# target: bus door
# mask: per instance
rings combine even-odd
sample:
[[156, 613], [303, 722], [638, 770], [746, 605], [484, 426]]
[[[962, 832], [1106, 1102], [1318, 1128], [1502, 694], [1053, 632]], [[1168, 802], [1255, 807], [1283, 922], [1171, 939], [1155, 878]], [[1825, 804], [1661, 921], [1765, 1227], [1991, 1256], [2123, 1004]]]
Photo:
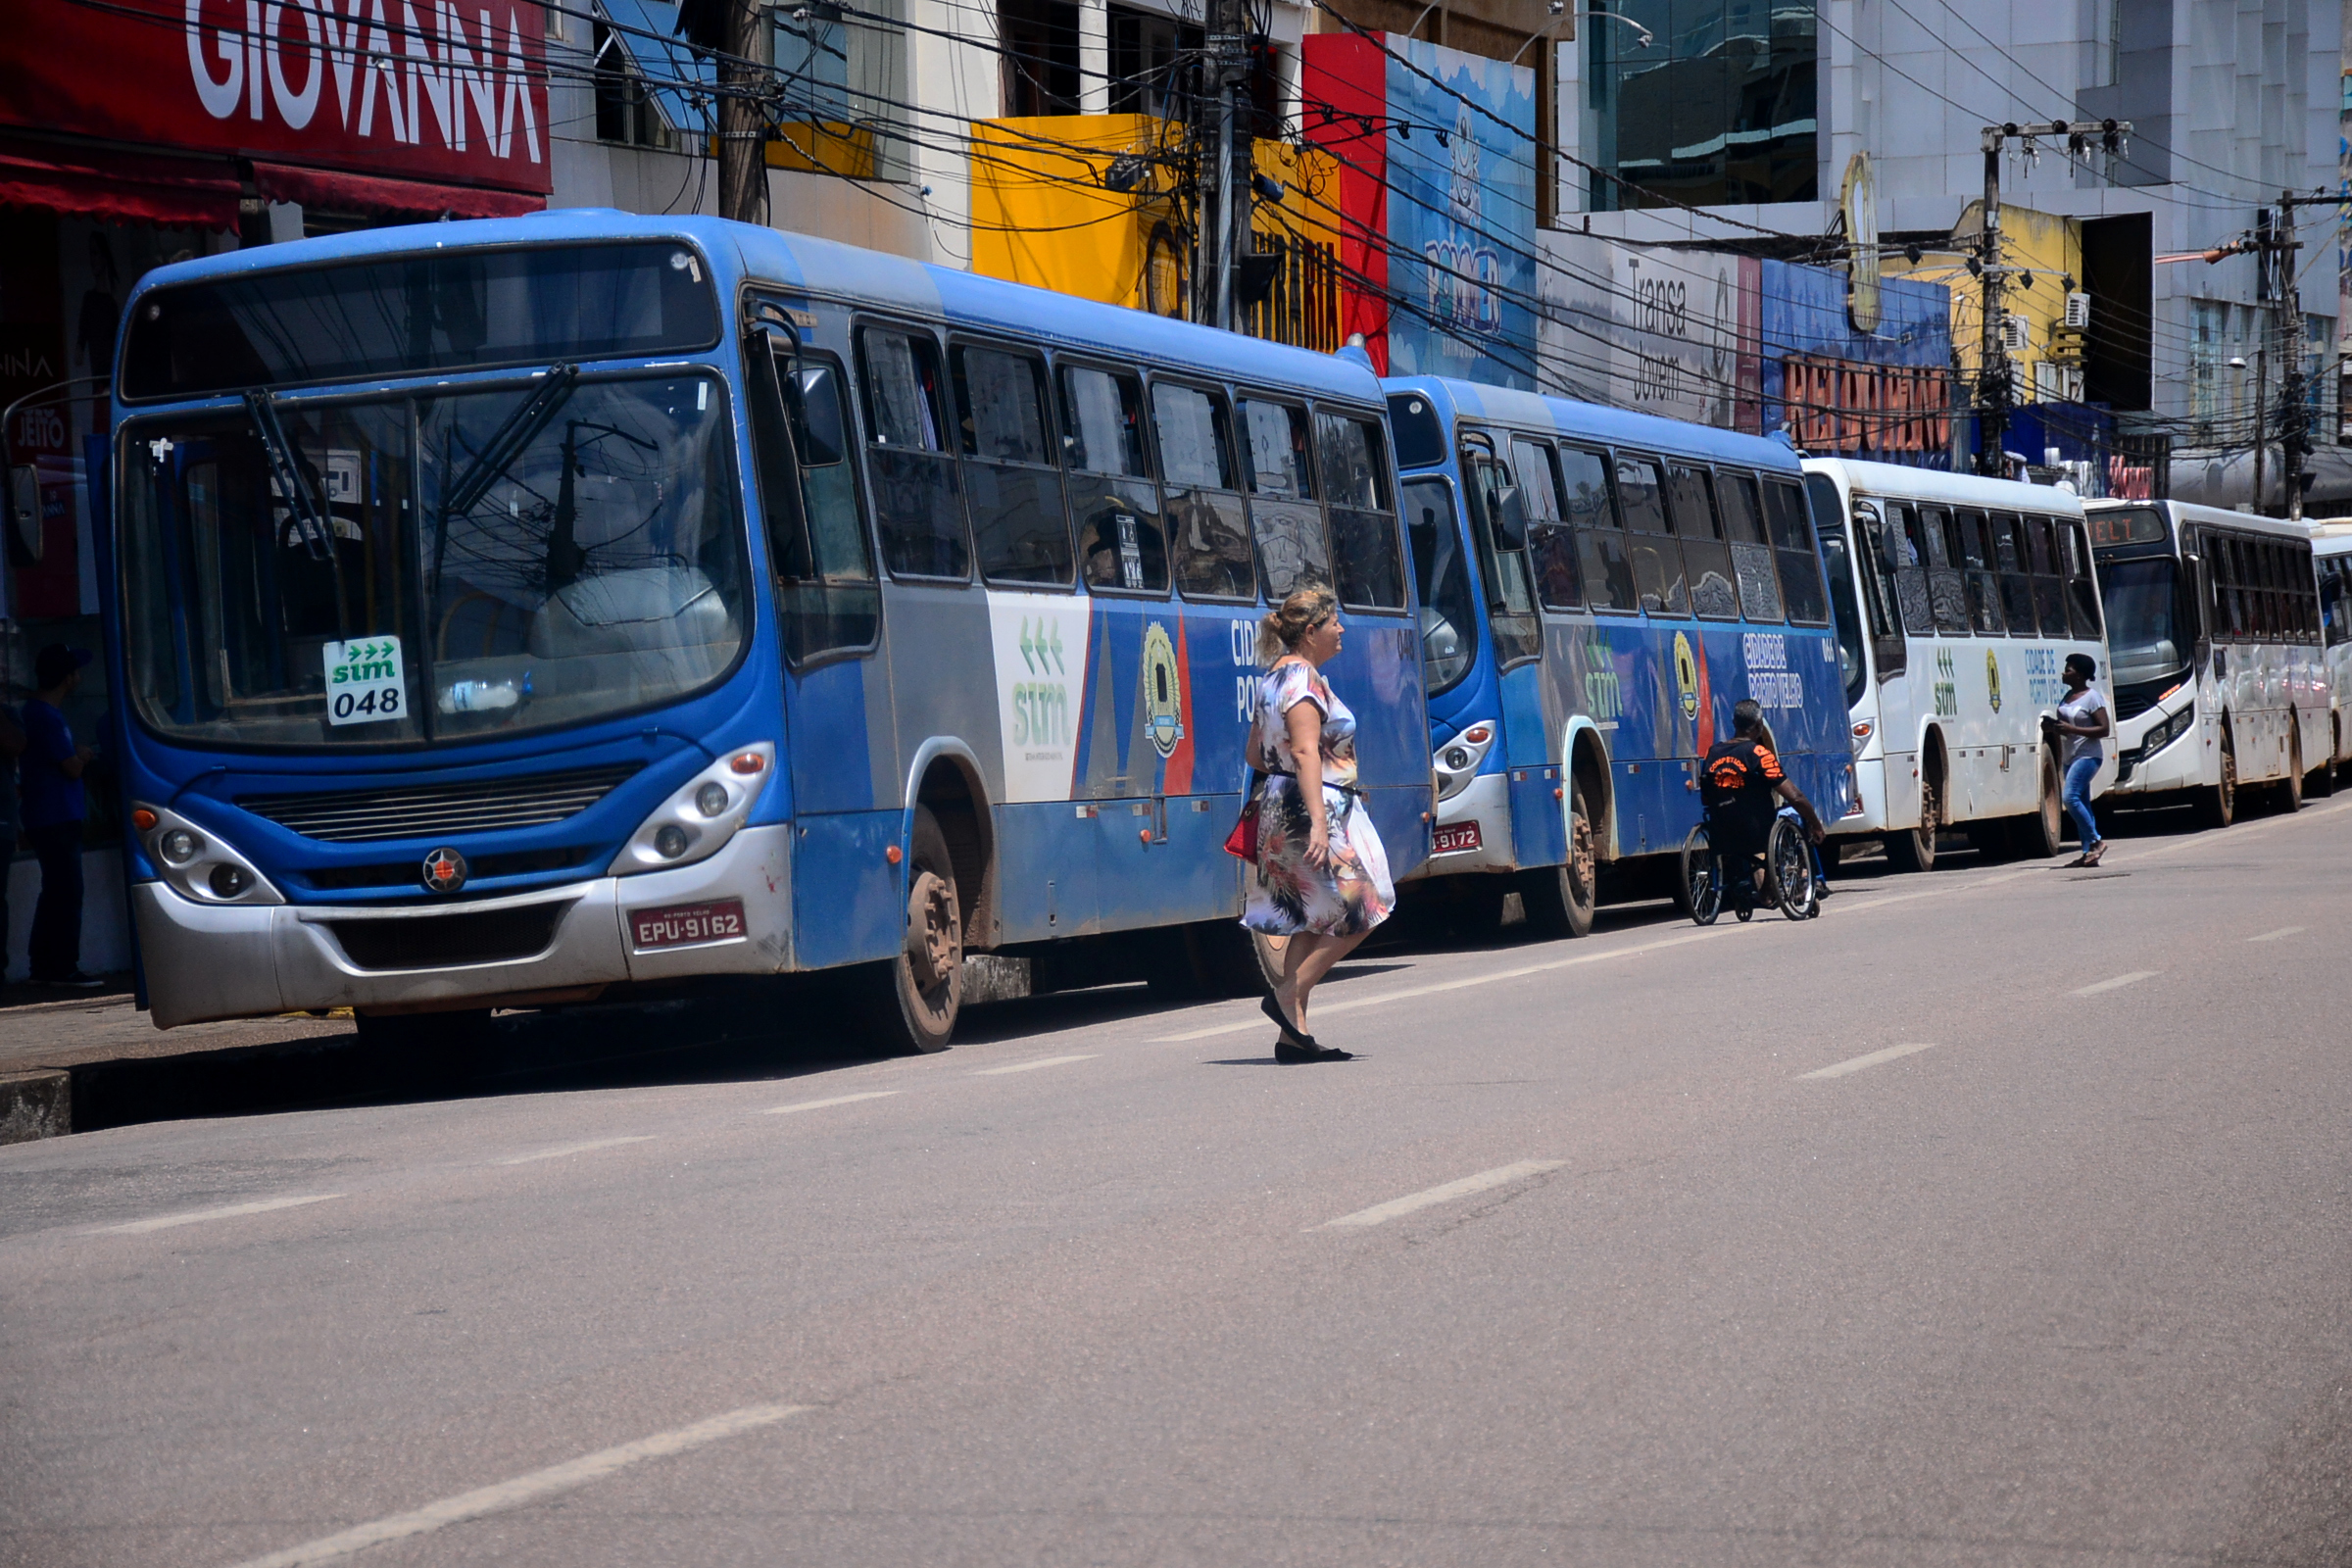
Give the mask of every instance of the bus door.
[[[1531, 517], [1528, 491], [1494, 438], [1484, 432], [1464, 431], [1459, 454], [1473, 542], [1485, 583], [1489, 627], [1494, 655], [1501, 738], [1501, 763], [1507, 774], [1511, 809], [1514, 860], [1521, 866], [1558, 865], [1566, 857], [1565, 814], [1553, 790], [1561, 788], [1560, 760], [1545, 727], [1543, 682], [1544, 630], [1527, 552]], [[1545, 463], [1537, 447], [1523, 440], [1514, 456], [1521, 462]], [[1548, 487], [1553, 478], [1546, 465], [1538, 478]]]
[[746, 386], [783, 662], [784, 759], [795, 824], [793, 893], [796, 965], [810, 967], [888, 957], [905, 942], [902, 901], [884, 852], [899, 841], [903, 824], [887, 673], [880, 659], [880, 592], [870, 544], [859, 507], [846, 371], [839, 356], [805, 346], [792, 321], [808, 315], [760, 302], [745, 343]]
[[1919, 545], [1917, 512], [1909, 503], [1857, 501], [1853, 509], [1872, 606], [1873, 659], [1877, 680], [1876, 712], [1866, 720], [1875, 723], [1883, 752], [1889, 763], [1888, 804], [1894, 797], [1891, 765], [1899, 757], [1907, 767], [1916, 748], [1916, 716], [1908, 669], [1908, 635], [1934, 636], [1926, 577], [1926, 559]]

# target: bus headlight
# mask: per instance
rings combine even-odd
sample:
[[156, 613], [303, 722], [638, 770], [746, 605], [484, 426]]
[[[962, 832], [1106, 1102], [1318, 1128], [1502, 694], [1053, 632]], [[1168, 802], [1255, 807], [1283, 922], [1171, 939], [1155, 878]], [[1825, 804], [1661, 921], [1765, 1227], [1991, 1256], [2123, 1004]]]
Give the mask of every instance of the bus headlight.
[[1497, 733], [1497, 725], [1492, 720], [1481, 720], [1465, 726], [1453, 740], [1439, 748], [1433, 756], [1432, 765], [1439, 782], [1438, 799], [1442, 802], [1460, 794], [1475, 777]]
[[725, 845], [748, 816], [774, 764], [775, 747], [770, 742], [734, 751], [679, 786], [639, 827], [610, 866], [611, 874], [620, 875], [672, 868], [708, 858]]
[[285, 900], [249, 860], [222, 841], [170, 810], [141, 804], [132, 812], [133, 823], [144, 827], [143, 841], [163, 881], [184, 898], [199, 904], [255, 906], [284, 904]]
[[2161, 719], [2150, 727], [2143, 738], [2139, 752], [2141, 760], [2151, 756], [2195, 727], [2196, 711], [2193, 704], [2167, 719]]

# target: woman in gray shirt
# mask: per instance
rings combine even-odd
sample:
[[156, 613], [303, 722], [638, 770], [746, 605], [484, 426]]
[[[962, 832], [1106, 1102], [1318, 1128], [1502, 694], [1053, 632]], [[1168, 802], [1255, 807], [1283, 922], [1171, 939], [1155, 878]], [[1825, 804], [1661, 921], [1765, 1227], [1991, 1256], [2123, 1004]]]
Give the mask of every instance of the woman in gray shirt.
[[2082, 854], [2069, 867], [2088, 867], [2097, 865], [2107, 846], [2098, 829], [2087, 792], [2103, 759], [2103, 739], [2112, 732], [2112, 722], [2106, 699], [2090, 682], [2097, 672], [2094, 659], [2076, 653], [2066, 660], [2063, 672], [2067, 692], [2054, 719], [2045, 720], [2049, 733], [2060, 740], [2065, 805], [2078, 824]]

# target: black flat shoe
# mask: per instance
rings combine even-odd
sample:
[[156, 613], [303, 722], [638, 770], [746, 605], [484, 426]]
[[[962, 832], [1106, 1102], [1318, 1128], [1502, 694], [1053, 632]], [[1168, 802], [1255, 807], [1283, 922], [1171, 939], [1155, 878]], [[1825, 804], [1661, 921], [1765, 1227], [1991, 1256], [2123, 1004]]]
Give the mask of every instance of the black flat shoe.
[[1303, 1064], [1356, 1059], [1353, 1054], [1338, 1048], [1322, 1047], [1309, 1037], [1298, 1045], [1287, 1039], [1278, 1042], [1275, 1051], [1275, 1059], [1282, 1064]]

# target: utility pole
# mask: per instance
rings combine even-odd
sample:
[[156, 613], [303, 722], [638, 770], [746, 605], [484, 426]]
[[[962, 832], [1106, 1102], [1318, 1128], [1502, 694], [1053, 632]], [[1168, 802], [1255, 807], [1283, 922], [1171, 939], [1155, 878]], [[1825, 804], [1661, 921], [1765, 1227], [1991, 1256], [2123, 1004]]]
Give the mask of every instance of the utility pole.
[[2003, 441], [2013, 381], [2002, 337], [2004, 279], [2014, 270], [2002, 262], [2000, 252], [2000, 162], [2011, 141], [2017, 141], [2029, 162], [2038, 159], [2042, 138], [2064, 143], [2068, 156], [2087, 162], [2094, 142], [2108, 154], [2121, 156], [2132, 128], [2132, 122], [2109, 119], [2097, 122], [2006, 122], [1983, 127], [1984, 187], [1982, 235], [1978, 254], [1968, 266], [1981, 282], [1983, 315], [1977, 403], [1980, 439], [1978, 472], [2004, 477]]
[[1242, 251], [1250, 242], [1250, 169], [1254, 168], [1248, 125], [1239, 122], [1237, 97], [1247, 85], [1249, 70], [1244, 0], [1212, 0], [1204, 78], [1213, 95], [1205, 106], [1213, 122], [1214, 168], [1212, 172], [1213, 215], [1203, 212], [1196, 244], [1196, 318], [1232, 330], [1236, 296], [1235, 276]]
[[2261, 324], [2256, 356], [2253, 465], [2253, 502], [2256, 514], [2268, 515], [2266, 479], [2267, 438], [2266, 426], [2269, 399], [2267, 368], [2271, 342], [2277, 331], [2274, 283], [2276, 233], [2273, 210], [2267, 207], [2257, 214], [2255, 251], [2258, 265], [2257, 301]]
[[764, 221], [767, 186], [765, 164], [766, 123], [772, 43], [766, 7], [758, 0], [722, 0], [723, 55], [718, 69], [719, 214], [725, 218], [754, 223]]

